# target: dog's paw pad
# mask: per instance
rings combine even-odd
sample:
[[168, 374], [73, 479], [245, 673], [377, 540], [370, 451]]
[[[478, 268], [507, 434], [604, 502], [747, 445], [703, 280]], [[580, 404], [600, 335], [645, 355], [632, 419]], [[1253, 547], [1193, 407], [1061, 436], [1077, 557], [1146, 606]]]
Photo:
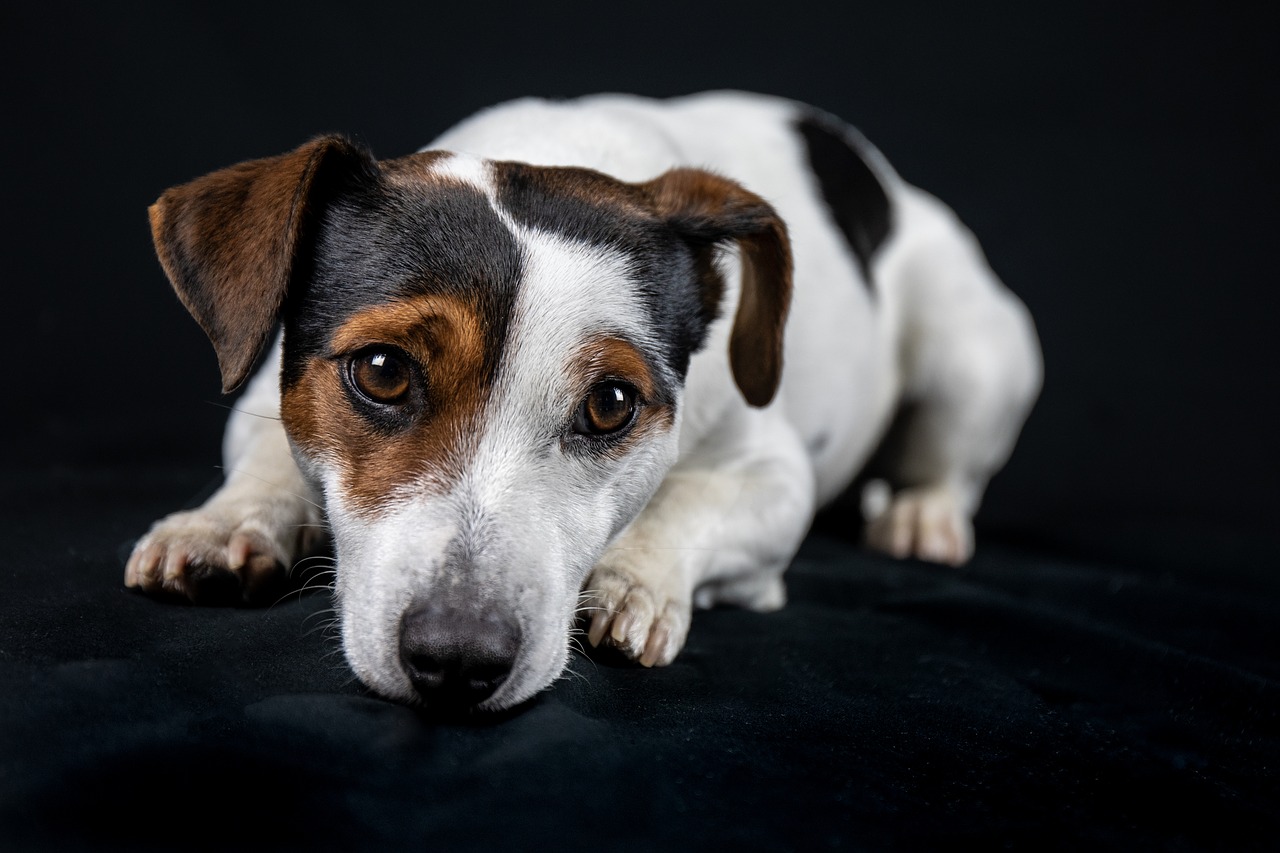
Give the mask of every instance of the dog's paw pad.
[[587, 612], [591, 614], [587, 640], [596, 647], [604, 643], [614, 646], [627, 657], [647, 667], [668, 665], [673, 661], [683, 646], [688, 632], [691, 616], [690, 603], [652, 589], [622, 570], [598, 567], [587, 584]]
[[176, 513], [158, 522], [139, 540], [126, 564], [125, 585], [148, 593], [177, 595], [202, 604], [227, 604], [260, 599], [282, 575], [287, 556], [273, 539], [250, 521], [225, 518], [216, 514], [197, 511]]
[[971, 523], [953, 493], [945, 487], [925, 487], [904, 490], [893, 496], [886, 508], [867, 523], [866, 538], [868, 546], [900, 558], [914, 557], [926, 561], [958, 566], [968, 561], [973, 554], [973, 532]]

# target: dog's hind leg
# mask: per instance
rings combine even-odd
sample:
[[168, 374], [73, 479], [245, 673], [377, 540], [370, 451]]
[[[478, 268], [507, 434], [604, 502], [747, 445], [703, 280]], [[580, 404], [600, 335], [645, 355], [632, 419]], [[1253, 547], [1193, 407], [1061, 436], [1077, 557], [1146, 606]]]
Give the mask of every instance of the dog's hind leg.
[[936, 200], [914, 199], [926, 228], [905, 238], [896, 257], [885, 259], [886, 283], [899, 305], [902, 326], [899, 351], [904, 407], [877, 460], [892, 492], [874, 480], [864, 498], [867, 544], [890, 554], [955, 565], [966, 563], [973, 551], [972, 519], [989, 479], [1006, 460], [1039, 390], [1043, 365], [1029, 313], [992, 272], [974, 238]]
[[311, 547], [322, 534], [322, 513], [294, 460], [278, 412], [278, 347], [238, 402], [229, 422], [224, 445], [225, 482], [204, 504], [193, 510], [174, 513], [159, 521], [138, 541], [126, 565], [125, 584], [150, 593], [176, 594], [200, 603], [269, 602], [286, 570], [303, 547]]

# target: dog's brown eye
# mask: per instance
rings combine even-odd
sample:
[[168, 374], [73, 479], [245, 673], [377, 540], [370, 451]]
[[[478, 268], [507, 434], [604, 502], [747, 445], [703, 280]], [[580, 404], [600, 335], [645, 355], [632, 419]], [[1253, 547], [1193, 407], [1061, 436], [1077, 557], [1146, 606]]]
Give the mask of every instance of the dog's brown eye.
[[575, 416], [574, 427], [576, 432], [586, 435], [605, 435], [618, 432], [631, 424], [636, 411], [636, 390], [625, 384], [611, 381], [597, 384], [588, 393], [581, 403]]
[[357, 355], [350, 363], [350, 375], [352, 383], [361, 394], [373, 402], [385, 405], [394, 405], [404, 401], [408, 395], [411, 383], [411, 370], [407, 358], [393, 350], [374, 349]]

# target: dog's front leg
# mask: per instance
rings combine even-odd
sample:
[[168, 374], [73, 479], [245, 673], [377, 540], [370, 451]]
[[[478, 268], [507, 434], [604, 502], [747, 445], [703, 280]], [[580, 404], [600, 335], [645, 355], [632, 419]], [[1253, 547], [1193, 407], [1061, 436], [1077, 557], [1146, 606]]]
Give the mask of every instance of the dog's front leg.
[[173, 593], [203, 604], [265, 601], [301, 549], [323, 537], [322, 514], [292, 456], [284, 428], [279, 420], [277, 352], [257, 375], [230, 418], [224, 449], [225, 482], [204, 504], [193, 510], [174, 513], [159, 521], [137, 542], [126, 566], [125, 583], [149, 593]]
[[720, 436], [701, 451], [677, 463], [643, 512], [618, 536], [597, 563], [584, 588], [590, 622], [587, 640], [596, 646], [605, 641], [645, 666], [670, 664], [685, 643], [694, 603], [703, 608], [722, 603], [762, 610], [774, 610], [785, 604], [784, 572], [809, 527], [815, 502], [813, 472], [796, 434], [778, 420], [771, 428], [754, 430], [750, 442], [727, 440]]

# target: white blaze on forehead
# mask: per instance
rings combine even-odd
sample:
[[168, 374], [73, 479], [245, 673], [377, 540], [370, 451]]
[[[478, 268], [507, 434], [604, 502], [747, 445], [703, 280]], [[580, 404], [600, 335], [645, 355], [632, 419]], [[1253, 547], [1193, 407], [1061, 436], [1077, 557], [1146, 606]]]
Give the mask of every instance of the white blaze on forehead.
[[627, 257], [619, 252], [517, 226], [514, 230], [523, 247], [523, 274], [515, 303], [499, 380], [501, 390], [517, 389], [541, 378], [563, 374], [586, 340], [603, 335], [623, 338], [644, 351], [651, 351], [653, 333], [643, 301], [632, 278]]
[[430, 164], [429, 172], [433, 175], [446, 179], [450, 179], [473, 187], [484, 193], [493, 205], [494, 195], [492, 176], [493, 168], [491, 162], [463, 154], [449, 153]]
[[644, 350], [652, 339], [647, 314], [623, 254], [511, 224], [523, 248], [522, 276], [476, 454], [453, 496], [458, 506], [472, 509], [459, 530], [463, 545], [479, 559], [474, 569], [486, 573], [495, 558], [501, 561], [500, 584], [522, 622], [522, 662], [501, 695], [505, 702], [523, 699], [544, 687], [561, 672], [567, 656], [568, 636], [583, 579], [612, 536], [652, 492], [670, 461], [661, 454], [662, 441], [634, 447], [625, 466], [590, 461], [563, 451], [560, 445], [582, 395], [597, 377], [579, 375], [583, 345], [602, 335], [624, 338]]
[[[576, 467], [546, 470], [548, 452], [553, 457], [581, 398], [596, 377], [573, 375], [588, 341], [603, 335], [627, 339], [644, 351], [652, 335], [642, 300], [631, 279], [626, 257], [619, 253], [512, 224], [523, 248], [522, 274], [492, 395], [487, 404], [482, 433], [463, 486], [471, 498], [486, 508], [524, 504], [528, 513], [540, 514], [567, 501], [567, 495], [586, 485], [565, 480]], [[542, 548], [575, 550], [554, 540], [553, 531], [547, 530]], [[595, 519], [602, 537], [611, 529], [609, 512]], [[575, 508], [574, 516], [604, 510]], [[553, 511], [556, 522], [566, 520]]]

